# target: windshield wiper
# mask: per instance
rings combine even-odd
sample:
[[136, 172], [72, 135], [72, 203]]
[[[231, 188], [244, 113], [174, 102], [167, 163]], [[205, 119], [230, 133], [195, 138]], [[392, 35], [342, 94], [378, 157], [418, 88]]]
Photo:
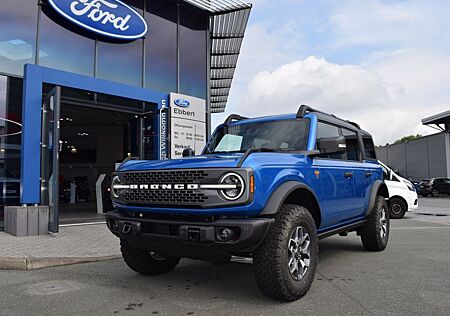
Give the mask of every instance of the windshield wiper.
[[244, 162], [248, 157], [249, 156], [253, 153], [260, 152], [277, 152], [276, 150], [269, 148], [254, 148], [252, 149], [248, 149], [238, 162], [237, 167], [240, 168]]

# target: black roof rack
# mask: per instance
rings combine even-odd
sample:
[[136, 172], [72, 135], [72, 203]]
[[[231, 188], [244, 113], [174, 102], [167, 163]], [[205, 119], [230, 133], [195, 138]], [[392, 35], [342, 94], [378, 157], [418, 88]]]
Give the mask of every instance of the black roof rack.
[[226, 126], [226, 125], [230, 125], [228, 124], [232, 122], [230, 121], [237, 120], [245, 120], [249, 118], [245, 117], [244, 117], [237, 114], [232, 114], [228, 116], [228, 117], [223, 124]]
[[348, 120], [345, 122], [347, 122], [352, 125], [359, 129], [361, 129], [359, 124], [356, 123]]
[[334, 115], [323, 112], [315, 109], [307, 105], [301, 105], [297, 113], [296, 117], [299, 118], [303, 118], [306, 114], [306, 113], [310, 112], [314, 112], [323, 114], [333, 116], [331, 117], [335, 117]]
[[330, 116], [335, 118], [346, 122], [352, 125], [358, 129], [361, 129], [359, 125], [356, 123], [348, 120], [344, 120], [332, 114], [326, 113], [315, 109], [307, 105], [301, 105], [297, 113], [296, 117], [298, 118], [302, 118], [309, 112], [314, 112], [319, 113]]

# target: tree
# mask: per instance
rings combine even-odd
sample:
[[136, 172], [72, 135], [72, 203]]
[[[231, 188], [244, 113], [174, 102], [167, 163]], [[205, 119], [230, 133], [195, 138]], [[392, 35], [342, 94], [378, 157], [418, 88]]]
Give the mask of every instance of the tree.
[[394, 144], [399, 144], [414, 140], [421, 138], [423, 136], [420, 134], [416, 134], [418, 135], [411, 135], [403, 137], [402, 138], [395, 141]]

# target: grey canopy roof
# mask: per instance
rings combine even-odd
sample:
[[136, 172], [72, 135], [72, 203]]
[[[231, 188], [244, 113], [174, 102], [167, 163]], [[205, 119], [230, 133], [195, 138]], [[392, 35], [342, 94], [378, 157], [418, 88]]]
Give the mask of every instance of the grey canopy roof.
[[211, 59], [210, 79], [211, 97], [211, 113], [220, 113], [225, 111], [232, 82], [246, 28], [252, 5], [238, 0], [183, 0], [203, 10], [208, 11], [210, 15]]

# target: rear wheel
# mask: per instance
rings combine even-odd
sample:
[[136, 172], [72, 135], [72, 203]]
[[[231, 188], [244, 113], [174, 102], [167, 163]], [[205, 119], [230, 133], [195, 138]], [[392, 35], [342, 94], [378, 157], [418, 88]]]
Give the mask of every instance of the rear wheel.
[[257, 285], [264, 294], [273, 298], [290, 301], [297, 300], [306, 294], [310, 287], [313, 281], [318, 259], [318, 247], [316, 227], [312, 216], [307, 209], [301, 206], [285, 204], [277, 215], [275, 222], [269, 231], [262, 244], [255, 253], [253, 259], [254, 272]]
[[381, 251], [385, 249], [387, 245], [389, 237], [390, 226], [389, 215], [387, 204], [383, 196], [377, 196], [376, 199], [375, 205], [372, 211], [369, 216], [366, 224], [360, 228], [361, 237], [362, 243], [365, 249], [369, 251]]
[[126, 240], [122, 239], [120, 242], [122, 255], [126, 264], [133, 270], [143, 275], [159, 275], [164, 274], [172, 270], [179, 262], [181, 258], [169, 257], [168, 258], [160, 256], [156, 252], [142, 250], [134, 247]]
[[390, 218], [395, 219], [399, 219], [403, 218], [407, 210], [407, 204], [401, 199], [396, 197], [389, 199], [389, 214]]
[[433, 197], [438, 197], [440, 193], [439, 190], [435, 189], [433, 189], [431, 193]]

